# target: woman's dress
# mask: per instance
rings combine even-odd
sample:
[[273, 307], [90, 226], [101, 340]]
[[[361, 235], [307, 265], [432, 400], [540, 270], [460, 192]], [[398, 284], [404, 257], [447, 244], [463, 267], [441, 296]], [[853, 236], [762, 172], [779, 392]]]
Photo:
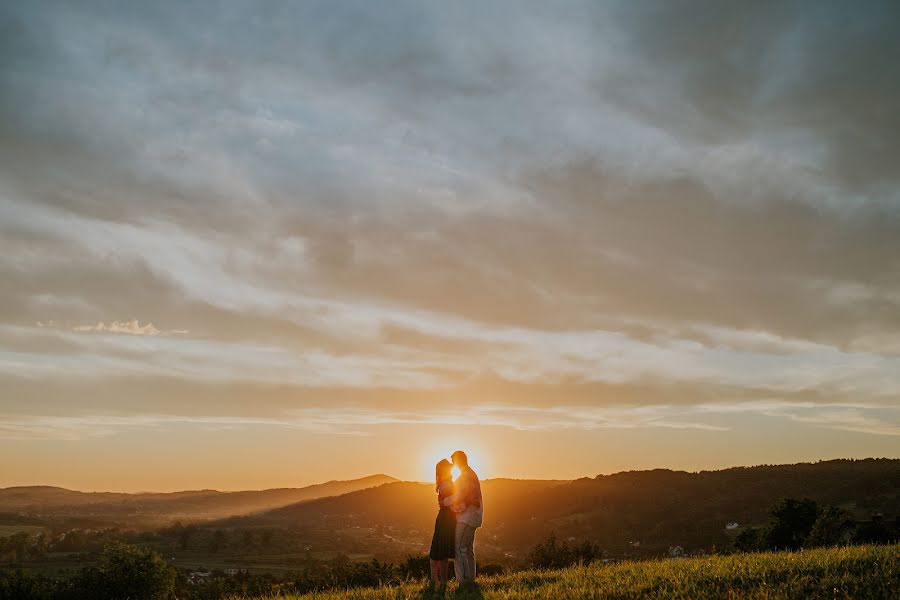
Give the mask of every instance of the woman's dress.
[[453, 494], [453, 483], [445, 482], [440, 485], [438, 492], [439, 511], [435, 521], [435, 527], [429, 556], [431, 560], [444, 560], [454, 558], [455, 550], [455, 533], [457, 514], [449, 507], [443, 506], [443, 500]]

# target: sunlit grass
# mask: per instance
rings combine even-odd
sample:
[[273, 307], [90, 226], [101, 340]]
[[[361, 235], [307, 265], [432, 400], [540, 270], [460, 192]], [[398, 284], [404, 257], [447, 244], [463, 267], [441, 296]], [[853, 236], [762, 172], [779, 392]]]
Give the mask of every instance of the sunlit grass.
[[[597, 565], [553, 571], [531, 571], [479, 579], [478, 590], [458, 595], [455, 585], [451, 585], [446, 597], [470, 600], [483, 599], [564, 599], [599, 598], [608, 599], [667, 598], [690, 600], [719, 598], [792, 599], [808, 598], [875, 599], [897, 598], [900, 590], [900, 545], [807, 550], [795, 553], [767, 553]], [[297, 600], [398, 600], [436, 597], [421, 584], [409, 584], [402, 586], [360, 589], [281, 597]]]

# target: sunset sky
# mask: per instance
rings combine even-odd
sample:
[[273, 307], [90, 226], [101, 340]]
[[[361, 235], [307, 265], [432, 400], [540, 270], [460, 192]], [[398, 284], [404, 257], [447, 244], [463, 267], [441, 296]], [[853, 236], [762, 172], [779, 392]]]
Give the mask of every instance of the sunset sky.
[[568, 478], [655, 467], [690, 469], [900, 454], [900, 2], [143, 2], [53, 2], [13, 0], [0, 6], [0, 486], [46, 484], [89, 490], [243, 489], [296, 486], [381, 472], [405, 479], [428, 479], [436, 457], [469, 448], [481, 476]]

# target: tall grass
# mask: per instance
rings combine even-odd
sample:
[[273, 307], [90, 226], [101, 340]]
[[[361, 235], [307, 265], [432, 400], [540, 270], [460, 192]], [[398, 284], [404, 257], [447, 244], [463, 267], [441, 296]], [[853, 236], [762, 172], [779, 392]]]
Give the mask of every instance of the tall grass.
[[[445, 595], [462, 600], [527, 599], [615, 599], [666, 598], [689, 600], [747, 598], [770, 600], [812, 598], [875, 600], [900, 598], [900, 545], [887, 546], [864, 546], [809, 550], [793, 553], [764, 553], [596, 565], [551, 571], [528, 571], [507, 575], [479, 579], [478, 588], [461, 594], [452, 585]], [[296, 600], [408, 600], [438, 597], [418, 583], [401, 586], [327, 592], [281, 598]]]

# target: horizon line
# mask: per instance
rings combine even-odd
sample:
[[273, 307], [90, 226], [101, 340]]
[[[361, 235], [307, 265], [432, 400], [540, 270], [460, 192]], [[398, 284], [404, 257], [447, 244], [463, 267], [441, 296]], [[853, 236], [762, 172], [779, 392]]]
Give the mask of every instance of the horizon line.
[[[142, 490], [131, 491], [100, 489], [86, 490], [51, 484], [29, 484], [9, 485], [0, 487], [0, 491], [34, 488], [48, 488], [86, 494], [112, 494], [135, 495], [156, 494], [160, 495], [196, 492], [212, 492], [226, 494], [283, 490], [298, 490], [335, 483], [349, 483], [377, 477], [383, 477], [393, 480], [380, 485], [391, 483], [406, 483], [429, 484], [430, 481], [400, 478], [382, 472], [348, 479], [333, 479], [294, 486], [279, 486], [254, 489], [245, 488], [223, 489], [204, 487], [190, 489]], [[837, 457], [787, 463], [773, 463], [739, 464], [717, 468], [688, 469], [667, 467], [658, 467], [639, 469], [627, 469], [569, 478], [523, 477], [501, 475], [484, 477], [483, 481], [509, 480], [524, 481], [553, 481], [565, 483], [585, 479], [593, 479], [627, 473], [665, 471], [693, 474], [708, 472], [717, 472], [745, 468], [782, 467], [788, 466], [811, 465], [828, 462], [846, 461], [857, 462], [875, 460], [900, 461], [900, 457], [870, 456], [862, 458]]]

